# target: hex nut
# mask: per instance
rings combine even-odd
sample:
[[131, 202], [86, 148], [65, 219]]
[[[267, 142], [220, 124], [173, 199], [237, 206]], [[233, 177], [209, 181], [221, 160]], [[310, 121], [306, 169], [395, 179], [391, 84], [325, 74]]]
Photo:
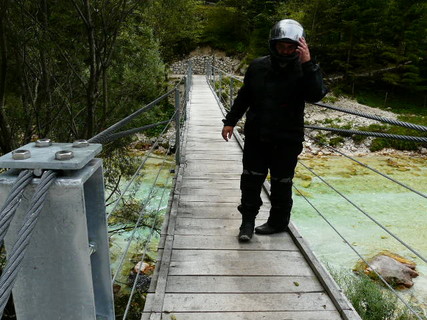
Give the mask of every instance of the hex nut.
[[43, 169], [39, 168], [37, 168], [33, 170], [33, 174], [37, 177], [41, 177], [43, 173]]
[[68, 150], [62, 150], [55, 153], [55, 159], [58, 160], [69, 160], [73, 158], [74, 156], [73, 152]]
[[27, 159], [31, 157], [31, 152], [28, 150], [20, 149], [12, 152], [12, 158], [15, 160], [23, 160]]
[[79, 140], [74, 141], [72, 147], [75, 148], [82, 148], [87, 147], [89, 146], [89, 142], [87, 140], [81, 139]]
[[51, 139], [46, 138], [44, 139], [38, 139], [35, 144], [36, 147], [48, 147], [52, 145], [52, 143]]

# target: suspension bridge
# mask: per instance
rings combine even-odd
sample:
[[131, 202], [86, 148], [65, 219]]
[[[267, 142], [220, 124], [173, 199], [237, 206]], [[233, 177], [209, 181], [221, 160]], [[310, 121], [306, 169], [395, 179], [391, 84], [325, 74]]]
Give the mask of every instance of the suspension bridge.
[[[120, 270], [112, 276], [109, 265], [107, 219], [116, 209], [121, 200], [120, 196], [109, 214], [105, 213], [101, 160], [95, 158], [103, 144], [154, 126], [165, 126], [163, 132], [175, 122], [176, 173], [159, 244], [159, 256], [141, 317], [144, 320], [167, 319], [225, 319], [360, 319], [358, 314], [299, 232], [297, 226], [291, 223], [289, 232], [267, 236], [255, 235], [251, 243], [238, 243], [237, 238], [240, 216], [235, 207], [240, 201], [239, 183], [243, 140], [236, 132], [234, 139], [225, 143], [220, 134], [225, 105], [232, 103], [235, 93], [233, 76], [228, 79], [229, 90], [224, 92], [223, 80], [227, 75], [215, 68], [207, 67], [207, 76], [191, 76], [191, 69], [179, 84], [164, 95], [88, 141], [77, 141], [72, 144], [56, 144], [46, 139], [30, 144], [0, 158], [1, 167], [12, 169], [0, 177], [1, 196], [0, 231], [8, 253], [7, 262], [0, 279], [0, 306], [3, 311], [12, 290], [18, 319], [115, 319], [112, 287]], [[137, 117], [153, 108], [165, 99], [174, 100], [175, 114], [168, 120], [144, 127], [118, 131]], [[412, 247], [373, 218], [369, 213], [358, 207], [362, 213], [384, 229], [388, 234], [410, 250], [422, 263], [426, 263], [423, 253]], [[361, 134], [426, 143], [427, 138], [401, 136], [344, 130], [346, 134]], [[269, 207], [269, 187], [267, 181], [262, 196], [264, 205], [257, 220], [258, 224], [265, 222]], [[130, 297], [125, 310], [118, 318], [126, 319], [132, 308], [139, 276], [138, 271], [130, 290]], [[425, 127], [363, 114], [356, 115], [427, 132]], [[120, 269], [128, 251], [135, 231], [147, 215], [142, 207], [134, 230], [120, 260]], [[418, 320], [423, 316], [394, 290], [381, 276], [377, 274]], [[426, 195], [384, 174], [377, 173], [426, 199]], [[366, 260], [343, 236], [342, 238], [361, 259]], [[334, 128], [313, 127], [307, 129], [337, 131]], [[129, 186], [144, 165], [145, 159], [130, 181]], [[143, 247], [140, 261], [144, 261], [147, 247]], [[340, 237], [340, 232], [318, 211]], [[148, 154], [159, 144], [157, 139]], [[319, 107], [334, 107], [319, 103]]]

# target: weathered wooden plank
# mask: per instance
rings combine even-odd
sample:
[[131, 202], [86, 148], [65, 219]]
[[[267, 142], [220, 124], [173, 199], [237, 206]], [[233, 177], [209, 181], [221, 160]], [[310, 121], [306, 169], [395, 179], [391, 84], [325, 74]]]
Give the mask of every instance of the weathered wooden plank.
[[199, 219], [179, 218], [177, 221], [176, 230], [176, 234], [185, 235], [236, 235], [237, 237], [239, 227], [241, 223], [241, 219], [230, 220], [232, 219]]
[[205, 197], [217, 196], [222, 197], [227, 196], [240, 197], [241, 193], [239, 187], [230, 188], [230, 187], [225, 185], [223, 186], [225, 187], [216, 189], [214, 188], [209, 188], [208, 186], [204, 188], [202, 187], [192, 189], [186, 188], [181, 190], [180, 194], [183, 195], [192, 195], [196, 196]]
[[300, 311], [294, 312], [291, 311], [287, 312], [217, 312], [189, 313], [164, 313], [161, 320], [337, 320], [341, 318], [337, 311]]
[[213, 173], [203, 172], [187, 171], [186, 174], [185, 178], [188, 179], [207, 179], [211, 178], [220, 179], [237, 179], [241, 176], [234, 173], [223, 173], [217, 172]]
[[[196, 218], [226, 219], [241, 219], [241, 214], [237, 211], [237, 206], [239, 202], [233, 203], [220, 203], [198, 202], [181, 202], [179, 209], [179, 217]], [[270, 203], [266, 202], [261, 208], [257, 220], [262, 219], [267, 219], [270, 208]]]
[[174, 250], [172, 256], [170, 267], [170, 275], [233, 275], [237, 276], [242, 275], [246, 276], [251, 275], [261, 275], [284, 276], [288, 275], [303, 276], [310, 276], [314, 275], [305, 260], [299, 252], [291, 251], [250, 251], [228, 250]]
[[241, 162], [242, 160], [242, 155], [240, 152], [231, 154], [227, 152], [225, 156], [223, 152], [221, 153], [210, 153], [200, 152], [198, 153], [194, 153], [186, 154], [186, 160], [188, 161], [207, 160], [214, 161], [218, 160], [227, 161], [232, 161]]
[[240, 178], [224, 180], [216, 180], [208, 178], [209, 179], [198, 180], [200, 179], [185, 179], [183, 182], [183, 186], [180, 191], [180, 194], [187, 194], [191, 193], [196, 189], [207, 189], [209, 188], [213, 190], [237, 190], [240, 194]]
[[244, 294], [165, 294], [164, 311], [173, 312], [195, 312], [202, 311], [206, 312], [229, 311], [239, 312], [250, 311], [254, 312], [279, 311], [333, 311], [335, 308], [330, 299], [325, 293], [295, 293], [283, 294], [279, 293], [265, 294], [252, 294], [246, 293]]
[[[203, 197], [198, 195], [190, 194], [185, 194], [180, 196], [180, 203], [183, 202], [199, 202], [220, 203], [240, 203], [240, 195], [234, 195], [236, 196], [228, 195], [223, 196], [215, 195]], [[268, 201], [268, 197], [267, 196], [262, 194], [261, 198], [263, 202]]]
[[[269, 236], [255, 234], [252, 240], [248, 243], [244, 243], [237, 241], [237, 237], [233, 235], [184, 235], [180, 234], [175, 236], [174, 245], [174, 249], [223, 250], [250, 250], [252, 251], [257, 250], [280, 251], [294, 251], [298, 250], [293, 241], [292, 241], [287, 233], [278, 233], [280, 234], [268, 235]], [[237, 234], [237, 230], [235, 230], [236, 236]]]
[[[212, 236], [216, 235], [227, 236], [237, 236], [241, 222], [241, 218], [235, 219], [216, 219], [202, 218], [201, 214], [199, 219], [183, 217], [181, 215], [177, 220], [175, 233], [181, 235], [199, 235]], [[291, 241], [286, 232], [283, 232], [269, 236], [263, 235], [255, 235], [263, 238], [285, 238]], [[257, 219], [257, 224], [261, 224], [265, 222], [269, 215], [265, 214], [261, 215]]]
[[[203, 155], [206, 159], [210, 159], [214, 160], [219, 158], [221, 161], [221, 159], [225, 159], [229, 157], [232, 158], [237, 158], [239, 159], [235, 161], [242, 162], [242, 153], [239, 151], [235, 149], [226, 149], [228, 150], [219, 149], [213, 150], [215, 149], [206, 150], [208, 149], [199, 148], [201, 149], [195, 149], [187, 150], [186, 152], [191, 154], [191, 155], [195, 154], [196, 155]], [[222, 158], [219, 157], [222, 156]]]
[[165, 245], [165, 249], [163, 250], [162, 257], [160, 261], [160, 265], [157, 265], [158, 270], [156, 279], [156, 284], [155, 293], [148, 293], [145, 305], [144, 310], [152, 312], [152, 311], [157, 312], [162, 311], [167, 281], [167, 276], [169, 271], [170, 261], [172, 251], [172, 247], [173, 237], [169, 236], [166, 240]]
[[297, 293], [320, 292], [324, 292], [324, 289], [316, 277], [284, 276], [268, 277], [264, 276], [250, 277], [236, 277], [232, 276], [228, 277], [206, 276], [170, 276], [166, 288], [167, 293], [261, 293]]
[[240, 175], [242, 171], [242, 166], [240, 163], [232, 162], [227, 162], [225, 163], [221, 161], [217, 161], [216, 163], [198, 162], [187, 162], [186, 172], [196, 172], [197, 174], [204, 173], [210, 174], [215, 173], [234, 173]]
[[227, 149], [235, 148], [233, 147], [235, 146], [230, 146], [231, 142], [227, 143], [224, 141], [220, 141], [222, 142], [212, 142], [208, 144], [199, 142], [188, 142], [186, 146], [187, 149], [191, 150], [195, 149], [196, 150], [206, 150], [207, 153], [211, 150], [222, 150], [226, 156]]

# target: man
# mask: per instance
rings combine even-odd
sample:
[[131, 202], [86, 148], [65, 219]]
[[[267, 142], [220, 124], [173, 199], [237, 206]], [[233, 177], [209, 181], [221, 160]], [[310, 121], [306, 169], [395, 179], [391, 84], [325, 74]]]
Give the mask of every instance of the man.
[[259, 234], [269, 234], [286, 231], [289, 222], [292, 205], [292, 181], [298, 156], [302, 150], [305, 101], [316, 102], [323, 98], [328, 90], [324, 86], [320, 69], [311, 59], [309, 48], [304, 38], [304, 29], [296, 20], [286, 19], [275, 24], [270, 33], [269, 45], [270, 55], [255, 59], [250, 65], [245, 75], [244, 82], [232, 107], [223, 122], [222, 136], [227, 141], [231, 138], [234, 126], [246, 111], [245, 138], [243, 157], [243, 171], [240, 184], [241, 194], [241, 204], [237, 207], [242, 215], [239, 237], [239, 241], [249, 241], [253, 235], [255, 224], [255, 219], [262, 204], [260, 193], [269, 169], [271, 178], [271, 208], [268, 221], [254, 230]]

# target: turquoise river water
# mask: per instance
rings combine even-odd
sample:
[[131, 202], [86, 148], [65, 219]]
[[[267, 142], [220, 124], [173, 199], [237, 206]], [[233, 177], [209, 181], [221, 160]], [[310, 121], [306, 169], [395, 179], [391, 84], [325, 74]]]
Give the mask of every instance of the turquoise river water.
[[[310, 168], [365, 212], [380, 223], [425, 258], [427, 254], [427, 199], [404, 188], [344, 157], [334, 156], [322, 157], [302, 158], [300, 162]], [[299, 163], [294, 181], [295, 186], [306, 197], [364, 258], [369, 258], [384, 250], [389, 250], [415, 262], [420, 276], [414, 279], [414, 285], [411, 289], [400, 292], [414, 303], [427, 310], [427, 265], [419, 258], [347, 201], [340, 196]], [[359, 258], [303, 197], [295, 191], [292, 219], [315, 253], [323, 263], [337, 269], [352, 270]], [[427, 195], [427, 158], [422, 157], [387, 155], [375, 155], [356, 158], [361, 162], [426, 195]]]

